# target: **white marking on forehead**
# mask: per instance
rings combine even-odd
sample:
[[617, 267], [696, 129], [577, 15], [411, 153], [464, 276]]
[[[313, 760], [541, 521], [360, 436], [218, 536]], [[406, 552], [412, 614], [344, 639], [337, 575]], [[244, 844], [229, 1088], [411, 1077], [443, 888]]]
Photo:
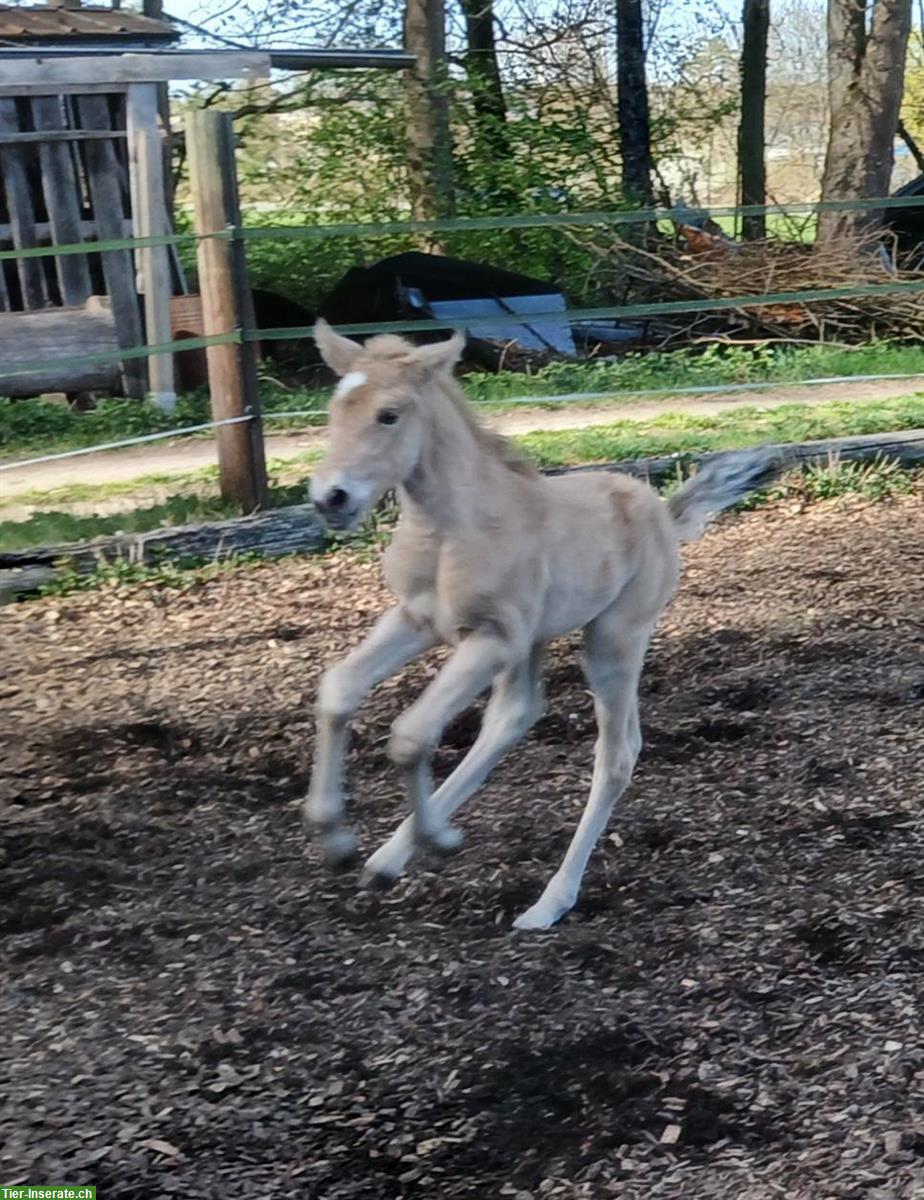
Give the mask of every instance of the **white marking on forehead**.
[[359, 371], [353, 371], [343, 376], [339, 382], [334, 393], [334, 399], [342, 398], [353, 390], [367, 382], [367, 376], [365, 372]]

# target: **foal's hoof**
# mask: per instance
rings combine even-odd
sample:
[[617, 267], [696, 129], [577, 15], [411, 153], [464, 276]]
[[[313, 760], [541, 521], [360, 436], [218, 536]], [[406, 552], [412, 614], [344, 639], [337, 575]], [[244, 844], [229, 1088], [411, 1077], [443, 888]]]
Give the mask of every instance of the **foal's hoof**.
[[365, 868], [360, 877], [360, 886], [371, 892], [384, 892], [389, 890], [397, 883], [398, 876]]
[[544, 931], [549, 929], [557, 923], [572, 907], [572, 903], [558, 900], [553, 897], [543, 897], [513, 921], [513, 928], [519, 931]]
[[448, 824], [426, 834], [423, 845], [444, 856], [450, 856], [459, 852], [463, 846], [465, 838], [461, 830], [454, 826]]
[[357, 836], [350, 830], [342, 827], [322, 832], [318, 838], [323, 857], [328, 866], [337, 869], [344, 869], [353, 863], [358, 856], [359, 846]]

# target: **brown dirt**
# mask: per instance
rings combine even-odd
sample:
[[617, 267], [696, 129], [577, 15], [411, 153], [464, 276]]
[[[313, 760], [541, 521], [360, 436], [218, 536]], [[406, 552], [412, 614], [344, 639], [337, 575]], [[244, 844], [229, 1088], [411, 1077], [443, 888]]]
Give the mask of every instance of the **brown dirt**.
[[[840, 503], [735, 516], [690, 551], [682, 588], [659, 630], [644, 681], [645, 749], [634, 786], [593, 863], [577, 911], [548, 936], [513, 935], [510, 918], [534, 899], [563, 851], [588, 785], [593, 739], [592, 707], [568, 643], [551, 654], [549, 714], [463, 815], [469, 845], [448, 865], [427, 862], [387, 895], [357, 892], [355, 874], [328, 875], [304, 842], [296, 815], [311, 744], [310, 702], [322, 663], [354, 642], [384, 602], [375, 566], [343, 557], [244, 570], [177, 592], [142, 586], [4, 610], [5, 807], [3, 812], [2, 1173], [5, 1182], [90, 1182], [111, 1200], [178, 1196], [484, 1200], [543, 1196], [763, 1200], [906, 1200], [924, 1195], [923, 1054], [920, 1037], [924, 839], [920, 769], [924, 747], [924, 564], [920, 495], [888, 504]], [[356, 820], [370, 849], [394, 826], [400, 804], [383, 749], [390, 721], [434, 667], [431, 659], [376, 695], [360, 720], [350, 767]], [[473, 736], [471, 717], [451, 728], [437, 769], [454, 766]]]

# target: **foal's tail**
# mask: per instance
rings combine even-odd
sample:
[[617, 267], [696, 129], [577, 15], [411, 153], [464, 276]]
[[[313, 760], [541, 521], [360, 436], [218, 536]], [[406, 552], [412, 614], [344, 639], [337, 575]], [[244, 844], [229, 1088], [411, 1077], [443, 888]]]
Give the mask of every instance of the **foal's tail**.
[[770, 448], [724, 453], [707, 462], [667, 502], [680, 541], [695, 541], [701, 536], [711, 516], [743, 499], [746, 495], [768, 483], [779, 474], [782, 464], [779, 452]]

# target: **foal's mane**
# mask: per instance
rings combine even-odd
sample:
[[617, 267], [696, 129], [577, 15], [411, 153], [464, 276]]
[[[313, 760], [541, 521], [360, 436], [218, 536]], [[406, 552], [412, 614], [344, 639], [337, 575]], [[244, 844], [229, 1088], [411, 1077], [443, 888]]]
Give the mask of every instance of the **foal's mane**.
[[[441, 374], [430, 381], [430, 386], [441, 393], [451, 404], [472, 434], [476, 443], [483, 452], [499, 461], [502, 465], [514, 473], [527, 478], [538, 477], [539, 473], [534, 461], [509, 439], [486, 428], [479, 422], [464, 392], [453, 377]], [[413, 345], [404, 339], [393, 335], [381, 335], [366, 342], [366, 351], [378, 360], [400, 362], [414, 349]]]
[[508, 438], [484, 427], [478, 420], [461, 388], [452, 377], [444, 377], [436, 381], [436, 385], [450, 401], [473, 435], [480, 448], [487, 454], [499, 460], [502, 465], [516, 474], [526, 477], [537, 477], [539, 473], [534, 461], [514, 443]]

